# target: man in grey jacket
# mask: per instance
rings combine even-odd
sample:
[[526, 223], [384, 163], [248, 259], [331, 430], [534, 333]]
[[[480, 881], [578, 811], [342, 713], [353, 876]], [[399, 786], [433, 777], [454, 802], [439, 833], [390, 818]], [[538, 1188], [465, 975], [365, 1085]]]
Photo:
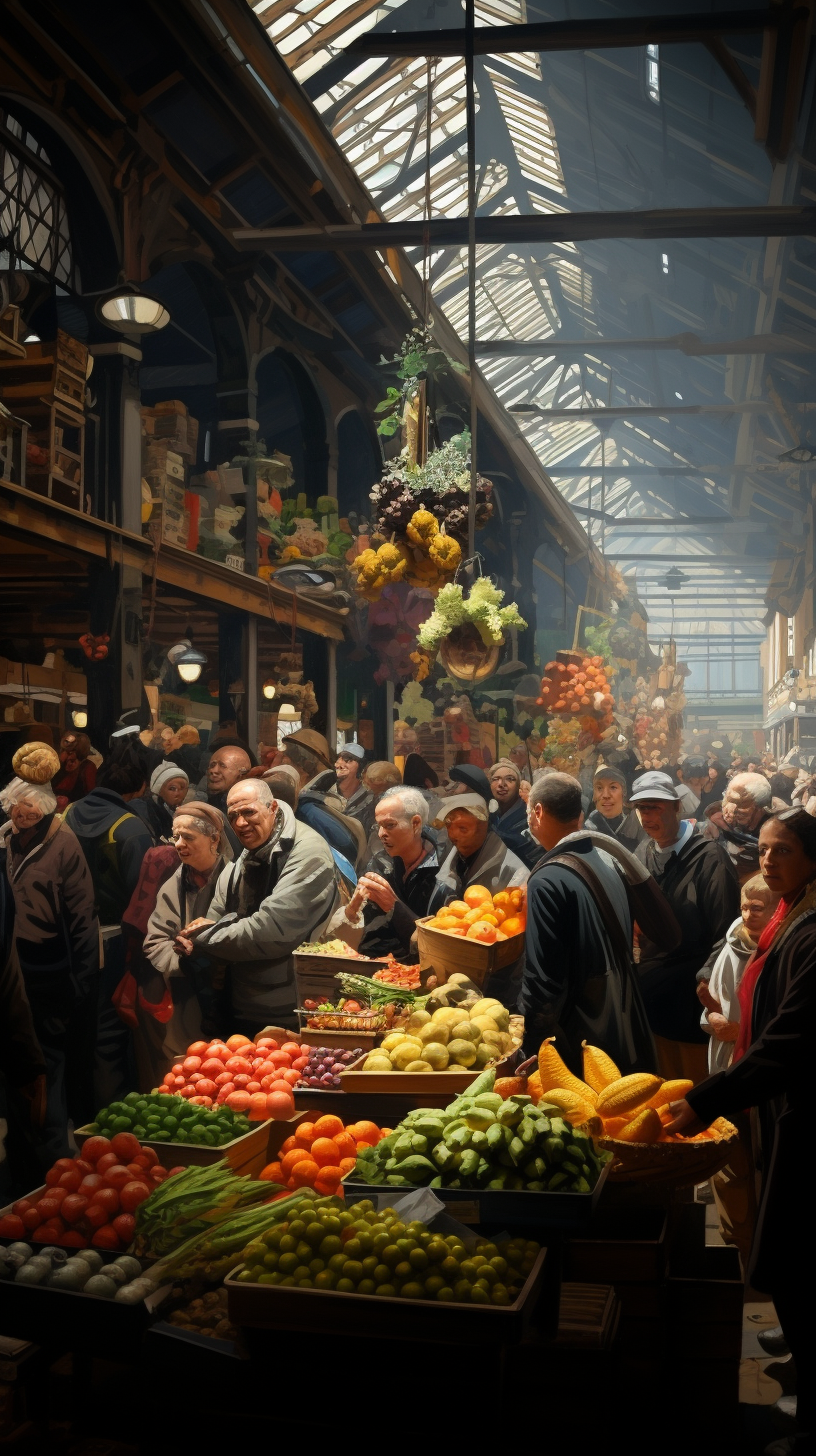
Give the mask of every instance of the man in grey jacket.
[[339, 903], [333, 858], [327, 842], [313, 830], [296, 820], [288, 805], [276, 801], [264, 780], [250, 779], [234, 784], [227, 796], [227, 817], [244, 850], [238, 859], [221, 872], [207, 918], [195, 920], [185, 927], [176, 941], [179, 952], [190, 954], [193, 942], [230, 966], [231, 1011], [229, 1031], [253, 1036], [268, 1022], [296, 1029], [297, 1017], [292, 951], [304, 940], [314, 940]]

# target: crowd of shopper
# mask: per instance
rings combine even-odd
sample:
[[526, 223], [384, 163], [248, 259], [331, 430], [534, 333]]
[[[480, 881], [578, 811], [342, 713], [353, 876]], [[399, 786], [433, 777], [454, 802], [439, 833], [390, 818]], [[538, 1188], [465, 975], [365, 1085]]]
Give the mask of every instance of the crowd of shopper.
[[[160, 725], [150, 735], [123, 727], [100, 756], [85, 733], [67, 733], [58, 753], [44, 742], [26, 742], [13, 757], [13, 777], [0, 792], [0, 1035], [8, 1169], [16, 1190], [35, 1186], [41, 1172], [70, 1149], [70, 1130], [91, 1118], [95, 1106], [158, 1083], [172, 1061], [201, 1036], [298, 1025], [292, 953], [301, 942], [339, 937], [365, 954], [417, 960], [417, 922], [479, 885], [491, 891], [522, 888], [528, 922], [523, 953], [491, 983], [492, 992], [523, 1013], [528, 1050], [555, 1035], [562, 1057], [580, 1075], [582, 1040], [605, 1048], [624, 1072], [650, 1070], [695, 1084], [673, 1110], [678, 1129], [725, 1113], [739, 1124], [742, 1140], [713, 1186], [725, 1238], [736, 1245], [752, 1282], [773, 1293], [787, 1343], [808, 1370], [813, 1340], [796, 1301], [790, 1246], [780, 1231], [802, 1194], [792, 1167], [803, 1111], [816, 947], [816, 784], [803, 760], [733, 757], [730, 767], [697, 752], [663, 768], [601, 763], [589, 785], [513, 751], [488, 770], [461, 762], [441, 777], [415, 752], [401, 764], [369, 760], [361, 744], [348, 742], [335, 756], [316, 729], [299, 729], [260, 759], [225, 725], [204, 753], [194, 729], [176, 734]], [[758, 1145], [764, 1183], [758, 1207], [754, 1150]], [[807, 1431], [811, 1411], [803, 1394], [799, 1425]], [[796, 1243], [796, 1280], [806, 1279]]]

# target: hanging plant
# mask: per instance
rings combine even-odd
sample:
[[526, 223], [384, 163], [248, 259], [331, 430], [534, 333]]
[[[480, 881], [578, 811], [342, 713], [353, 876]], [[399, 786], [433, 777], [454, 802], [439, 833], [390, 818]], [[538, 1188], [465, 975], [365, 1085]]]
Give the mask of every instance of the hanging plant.
[[[470, 432], [465, 429], [429, 455], [425, 465], [415, 465], [404, 456], [387, 464], [380, 482], [371, 489], [375, 531], [386, 538], [407, 534], [410, 520], [417, 511], [431, 513], [437, 521], [437, 529], [457, 539], [461, 545], [466, 544], [468, 532], [468, 503], [470, 487]], [[477, 475], [476, 490], [476, 526], [478, 530], [486, 525], [493, 512], [491, 498], [492, 482]]]
[[422, 625], [418, 634], [419, 653], [415, 655], [417, 678], [425, 667], [425, 656], [440, 651], [447, 673], [461, 680], [472, 682], [481, 681], [492, 675], [497, 666], [506, 629], [527, 627], [515, 603], [501, 607], [505, 594], [486, 576], [474, 582], [466, 598], [461, 586], [451, 583], [443, 587], [438, 594], [433, 612]]
[[402, 382], [400, 387], [388, 386], [385, 398], [375, 408], [375, 413], [385, 415], [376, 428], [379, 434], [388, 437], [395, 435], [403, 424], [403, 414], [406, 403], [411, 400], [423, 381], [436, 382], [445, 374], [451, 372], [467, 373], [465, 366], [450, 358], [435, 345], [428, 330], [420, 326], [409, 332], [403, 340], [399, 353], [390, 360], [381, 359], [379, 364], [394, 371]]

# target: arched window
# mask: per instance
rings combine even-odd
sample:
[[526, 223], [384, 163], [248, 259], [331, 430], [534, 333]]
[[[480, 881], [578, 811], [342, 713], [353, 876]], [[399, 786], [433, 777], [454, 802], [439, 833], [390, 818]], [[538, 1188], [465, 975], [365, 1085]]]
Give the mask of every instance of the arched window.
[[10, 113], [0, 105], [0, 267], [14, 266], [21, 269], [34, 269], [68, 286], [72, 281], [73, 263], [65, 202], [60, 184], [51, 171], [48, 154], [34, 136]]

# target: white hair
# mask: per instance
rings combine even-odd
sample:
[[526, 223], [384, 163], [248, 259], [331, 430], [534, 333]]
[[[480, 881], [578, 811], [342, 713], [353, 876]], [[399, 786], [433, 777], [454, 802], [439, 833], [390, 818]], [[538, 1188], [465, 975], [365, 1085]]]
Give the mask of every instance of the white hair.
[[746, 772], [733, 775], [728, 788], [736, 788], [750, 797], [758, 807], [770, 809], [773, 795], [770, 783], [764, 775], [756, 773]]
[[0, 794], [0, 805], [6, 813], [10, 814], [12, 806], [24, 799], [29, 801], [39, 809], [42, 815], [53, 813], [57, 807], [57, 801], [50, 784], [35, 785], [19, 778], [13, 778]]
[[415, 816], [419, 816], [424, 827], [428, 822], [429, 812], [428, 803], [419, 789], [410, 786], [398, 785], [382, 794], [379, 800], [380, 806], [392, 801], [397, 801], [402, 805], [403, 817], [407, 820]]

